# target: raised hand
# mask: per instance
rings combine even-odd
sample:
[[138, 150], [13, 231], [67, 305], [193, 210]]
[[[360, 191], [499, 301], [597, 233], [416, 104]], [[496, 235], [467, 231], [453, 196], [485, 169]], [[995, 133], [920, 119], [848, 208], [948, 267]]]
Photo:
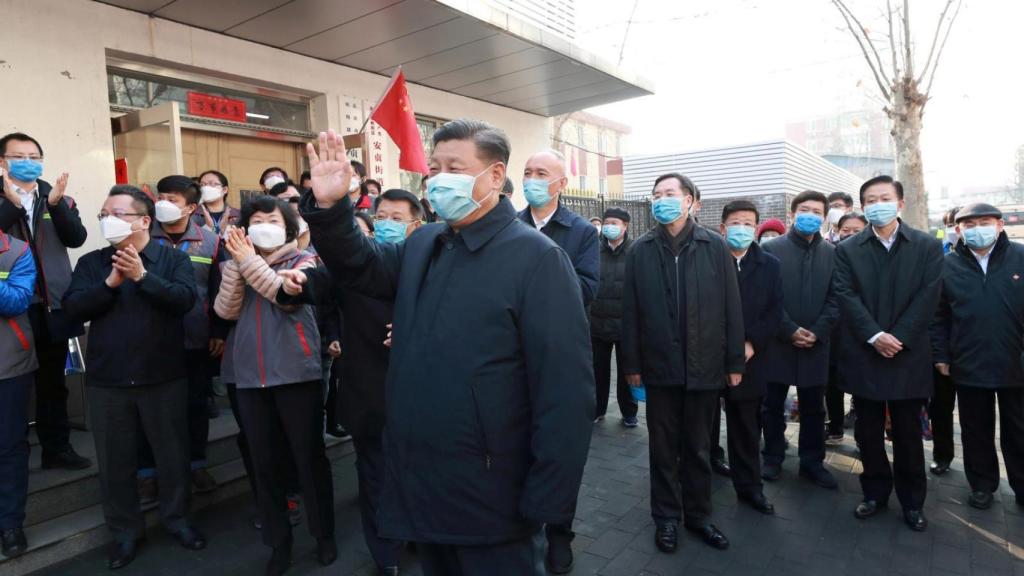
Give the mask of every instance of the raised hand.
[[238, 228], [233, 228], [227, 235], [225, 239], [225, 247], [237, 264], [241, 264], [249, 258], [256, 254], [254, 246], [243, 230]]
[[47, 201], [50, 206], [55, 206], [63, 199], [66, 189], [69, 176], [67, 172], [63, 172], [56, 180], [52, 189], [48, 195]]
[[307, 144], [307, 155], [309, 160], [312, 191], [319, 207], [324, 208], [330, 208], [345, 197], [348, 193], [353, 172], [342, 137], [332, 129], [325, 133], [321, 132], [319, 136], [319, 154], [311, 142]]

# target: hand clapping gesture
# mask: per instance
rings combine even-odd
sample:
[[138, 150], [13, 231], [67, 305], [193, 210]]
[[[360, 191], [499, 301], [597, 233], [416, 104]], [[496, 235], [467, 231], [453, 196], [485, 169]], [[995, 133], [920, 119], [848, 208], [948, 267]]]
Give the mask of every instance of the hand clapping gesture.
[[249, 258], [256, 255], [255, 248], [251, 240], [241, 228], [233, 228], [225, 235], [225, 247], [236, 263], [240, 264]]

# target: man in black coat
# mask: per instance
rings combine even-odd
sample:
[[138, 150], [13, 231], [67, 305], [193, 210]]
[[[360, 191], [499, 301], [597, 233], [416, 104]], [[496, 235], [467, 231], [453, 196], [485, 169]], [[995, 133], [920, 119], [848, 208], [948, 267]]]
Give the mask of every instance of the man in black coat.
[[352, 205], [346, 194], [352, 173], [340, 135], [321, 133], [319, 155], [309, 146], [313, 191], [303, 199], [303, 214], [322, 260], [341, 285], [371, 296], [395, 300], [393, 345], [386, 383], [386, 421], [383, 440], [385, 475], [377, 518], [381, 537], [416, 542], [425, 575], [543, 575], [543, 524], [561, 524], [571, 520], [589, 447], [594, 409], [592, 362], [586, 317], [577, 277], [567, 256], [553, 241], [518, 220], [509, 200], [500, 197], [510, 150], [505, 134], [487, 124], [469, 119], [447, 122], [434, 135], [427, 197], [444, 223], [426, 225], [401, 244], [377, 244], [365, 237], [354, 221]]
[[[857, 413], [854, 435], [860, 448], [863, 471], [860, 477], [864, 501], [856, 507], [856, 517], [866, 519], [886, 507], [894, 484], [907, 526], [919, 532], [928, 527], [922, 508], [926, 497], [927, 483], [920, 424], [920, 411], [932, 392], [933, 363], [928, 330], [934, 318], [941, 286], [942, 250], [940, 243], [926, 233], [913, 229], [896, 217], [904, 205], [902, 185], [888, 176], [878, 176], [864, 183], [859, 193], [870, 227], [837, 246], [835, 283], [843, 320], [840, 366], [845, 390], [853, 395]], [[891, 418], [894, 456], [891, 469], [886, 452], [884, 431], [887, 409]]]
[[664, 552], [674, 552], [678, 544], [677, 524], [682, 518], [687, 529], [700, 535], [711, 547], [727, 549], [729, 541], [711, 522], [711, 473], [709, 461], [709, 431], [723, 386], [738, 386], [745, 370], [743, 316], [735, 262], [721, 236], [698, 225], [688, 214], [694, 202], [694, 184], [682, 174], [671, 173], [659, 177], [654, 184], [652, 210], [659, 226], [636, 241], [627, 255], [623, 325], [624, 369], [629, 385], [647, 387], [647, 420], [650, 437], [652, 515], [656, 524], [655, 544]]
[[623, 209], [612, 207], [605, 210], [601, 228], [600, 282], [597, 296], [592, 303], [590, 309], [591, 338], [594, 357], [594, 369], [596, 384], [597, 420], [603, 419], [608, 405], [611, 380], [611, 360], [614, 347], [617, 374], [616, 383], [617, 400], [623, 419], [623, 425], [630, 428], [638, 426], [637, 414], [638, 406], [625, 379], [623, 359], [622, 335], [623, 297], [626, 257], [633, 240], [629, 239], [630, 214]]
[[[948, 472], [955, 454], [954, 441], [954, 412], [956, 404], [956, 387], [947, 374], [943, 374], [936, 369], [934, 373], [934, 391], [927, 408], [928, 415], [932, 426], [933, 444], [933, 458], [929, 468], [932, 475], [941, 476]], [[944, 229], [943, 250], [946, 255], [955, 251], [960, 242], [958, 229], [956, 223], [956, 216], [961, 207], [957, 206], [944, 213], [943, 218]]]
[[936, 370], [953, 381], [959, 400], [959, 417], [966, 475], [971, 488], [968, 504], [979, 509], [989, 509], [1000, 481], [1000, 470], [995, 447], [995, 403], [998, 395], [1001, 448], [1006, 470], [1018, 504], [1024, 506], [1024, 368], [1021, 361], [1024, 350], [1024, 246], [1011, 242], [1005, 234], [1001, 210], [988, 204], [974, 203], [963, 207], [955, 216], [959, 234], [963, 239], [945, 256], [940, 304], [933, 330], [933, 351]]
[[823, 465], [825, 453], [824, 441], [825, 417], [824, 394], [829, 372], [830, 335], [839, 313], [833, 289], [834, 247], [822, 237], [820, 230], [828, 205], [824, 194], [814, 191], [806, 191], [797, 195], [791, 202], [792, 227], [786, 235], [770, 240], [763, 245], [764, 250], [780, 259], [784, 286], [785, 304], [782, 322], [769, 350], [768, 387], [764, 405], [764, 479], [774, 481], [779, 478], [785, 454], [785, 402], [791, 385], [797, 388], [800, 418], [799, 451], [799, 474], [822, 488], [837, 489], [837, 481]]
[[[774, 514], [774, 508], [763, 493], [759, 452], [761, 433], [761, 407], [766, 388], [770, 346], [775, 337], [784, 314], [783, 284], [779, 260], [753, 242], [759, 220], [759, 212], [753, 202], [738, 200], [725, 205], [719, 230], [728, 245], [736, 266], [743, 311], [746, 369], [740, 385], [726, 389], [724, 394], [727, 423], [727, 440], [731, 479], [738, 498], [764, 514]], [[717, 438], [720, 425], [717, 419], [711, 430], [713, 438]]]

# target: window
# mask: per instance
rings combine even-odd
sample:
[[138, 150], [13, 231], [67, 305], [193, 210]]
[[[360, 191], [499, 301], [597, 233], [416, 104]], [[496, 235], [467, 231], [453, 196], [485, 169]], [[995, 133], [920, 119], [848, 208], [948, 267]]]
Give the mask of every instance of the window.
[[577, 134], [577, 140], [576, 144], [580, 147], [585, 149], [585, 128], [582, 123], [576, 122]]
[[600, 178], [599, 181], [599, 194], [604, 195], [607, 193], [607, 179], [605, 178]]
[[580, 190], [584, 192], [588, 190], [586, 177], [585, 175], [581, 175], [579, 176], [580, 182]]
[[602, 154], [606, 152], [607, 147], [606, 146], [607, 133], [602, 129], [599, 134], [598, 143], [598, 152]]

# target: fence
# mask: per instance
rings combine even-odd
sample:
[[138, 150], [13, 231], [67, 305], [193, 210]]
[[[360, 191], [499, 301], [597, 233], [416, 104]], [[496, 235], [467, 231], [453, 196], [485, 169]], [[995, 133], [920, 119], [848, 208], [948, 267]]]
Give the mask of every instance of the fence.
[[630, 238], [637, 238], [653, 228], [655, 224], [650, 206], [650, 202], [644, 201], [616, 199], [607, 199], [600, 197], [582, 197], [561, 195], [561, 204], [586, 219], [594, 217], [601, 218], [607, 208], [613, 207], [622, 209], [629, 213], [631, 218], [630, 225]]

